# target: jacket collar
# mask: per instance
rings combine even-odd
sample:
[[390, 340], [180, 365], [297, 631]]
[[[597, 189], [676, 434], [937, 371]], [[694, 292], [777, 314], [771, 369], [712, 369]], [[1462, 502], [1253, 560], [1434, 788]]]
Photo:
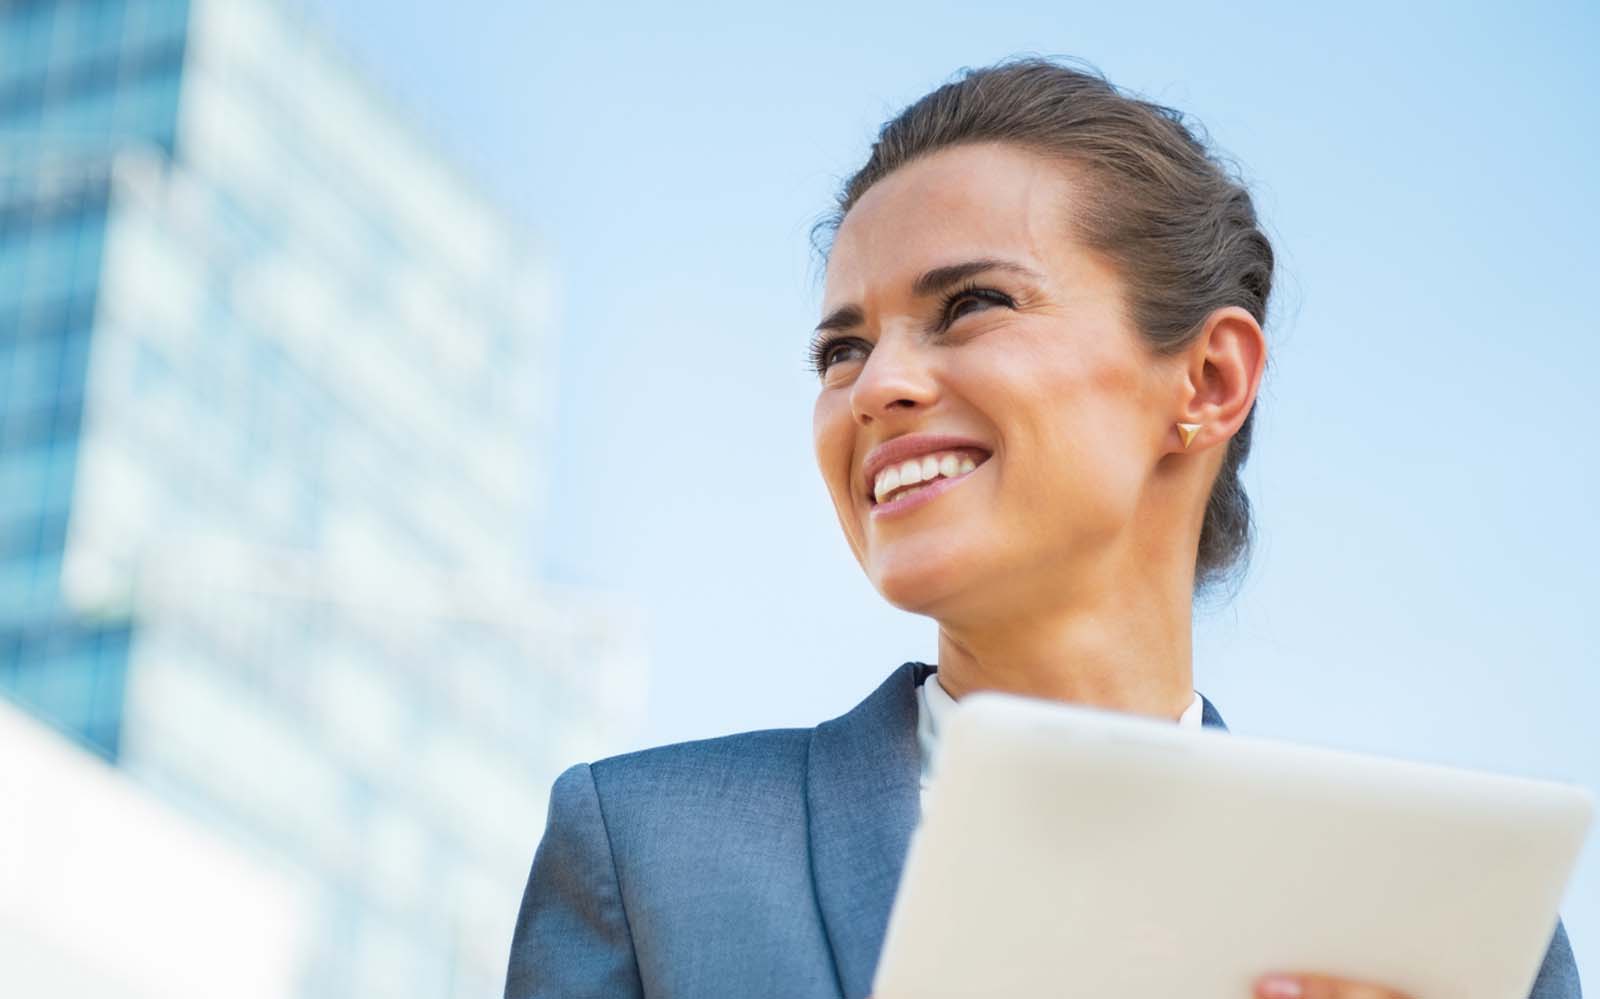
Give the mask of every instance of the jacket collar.
[[[920, 817], [920, 758], [916, 735], [918, 687], [936, 667], [909, 661], [898, 668], [860, 703], [844, 715], [818, 725], [811, 735], [806, 778], [809, 842], [817, 900], [843, 994], [849, 999], [867, 996], [876, 967], [912, 833]], [[1227, 730], [1217, 709], [1203, 696], [1202, 725]]]

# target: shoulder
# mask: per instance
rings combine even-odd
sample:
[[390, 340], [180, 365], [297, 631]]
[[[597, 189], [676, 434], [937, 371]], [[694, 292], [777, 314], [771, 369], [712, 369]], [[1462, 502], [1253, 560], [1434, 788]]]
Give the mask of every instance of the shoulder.
[[773, 801], [802, 793], [808, 747], [814, 728], [789, 728], [751, 731], [659, 746], [617, 755], [572, 767], [562, 778], [586, 768], [607, 815], [621, 817], [668, 808], [699, 812], [709, 807]]
[[741, 732], [722, 736], [668, 744], [602, 758], [589, 764], [595, 771], [616, 779], [640, 778], [667, 779], [684, 776], [701, 777], [708, 772], [735, 771], [761, 773], [803, 760], [806, 746], [815, 728], [778, 728]]
[[583, 799], [595, 811], [614, 843], [661, 834], [675, 842], [699, 832], [720, 835], [740, 830], [770, 834], [779, 829], [803, 829], [806, 821], [807, 785], [815, 756], [831, 758], [836, 766], [860, 766], [862, 760], [878, 759], [874, 750], [890, 731], [903, 735], [915, 752], [915, 685], [932, 667], [907, 662], [889, 674], [872, 693], [845, 714], [812, 727], [761, 729], [658, 746], [573, 765], [557, 778], [552, 799]]
[[660, 746], [573, 765], [560, 775], [552, 788], [547, 840], [582, 839], [604, 862], [596, 868], [619, 880], [632, 911], [650, 911], [682, 893], [691, 898], [707, 878], [724, 885], [772, 878], [787, 858], [802, 857], [806, 827], [806, 756], [812, 729], [771, 729]]

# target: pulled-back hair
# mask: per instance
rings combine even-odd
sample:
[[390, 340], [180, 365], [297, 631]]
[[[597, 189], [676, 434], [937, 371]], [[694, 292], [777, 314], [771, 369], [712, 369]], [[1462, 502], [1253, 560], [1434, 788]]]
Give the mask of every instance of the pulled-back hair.
[[[1265, 327], [1275, 256], [1244, 184], [1185, 122], [1182, 112], [1122, 93], [1094, 69], [1080, 69], [1042, 58], [1025, 58], [967, 71], [910, 105], [882, 127], [866, 163], [844, 183], [835, 208], [813, 231], [813, 243], [826, 256], [827, 243], [854, 204], [877, 182], [915, 159], [958, 144], [1005, 142], [1071, 164], [1082, 195], [1070, 225], [1081, 244], [1105, 256], [1124, 280], [1130, 317], [1150, 348], [1161, 357], [1181, 352], [1192, 342], [1210, 313], [1224, 306], [1241, 306]], [[1207, 503], [1194, 569], [1196, 592], [1227, 578], [1241, 578], [1253, 543], [1252, 512], [1239, 475], [1249, 454], [1255, 414], [1254, 406], [1227, 447]]]

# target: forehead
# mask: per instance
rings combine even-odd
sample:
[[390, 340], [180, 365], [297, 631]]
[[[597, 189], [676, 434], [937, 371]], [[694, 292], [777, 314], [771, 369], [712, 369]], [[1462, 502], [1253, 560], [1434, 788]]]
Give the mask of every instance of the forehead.
[[1047, 273], [1062, 266], [1073, 251], [1067, 224], [1071, 208], [1072, 184], [1070, 174], [1060, 163], [1015, 146], [987, 143], [952, 147], [913, 161], [872, 186], [847, 213], [836, 234], [827, 262], [824, 303], [860, 301], [875, 292], [907, 288], [917, 275], [931, 268], [980, 257], [1007, 258]]

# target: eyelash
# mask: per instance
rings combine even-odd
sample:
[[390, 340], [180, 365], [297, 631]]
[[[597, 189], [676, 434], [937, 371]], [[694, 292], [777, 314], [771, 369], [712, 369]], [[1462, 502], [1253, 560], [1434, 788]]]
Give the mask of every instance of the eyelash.
[[[971, 284], [966, 284], [955, 289], [944, 296], [939, 310], [940, 320], [934, 331], [944, 331], [960, 317], [951, 315], [952, 308], [963, 299], [978, 299], [1009, 308], [1014, 308], [1016, 302], [1010, 296], [993, 288]], [[808, 352], [808, 364], [815, 375], [820, 378], [825, 374], [829, 366], [827, 359], [834, 348], [850, 342], [855, 338], [829, 336], [819, 332], [813, 339]]]

